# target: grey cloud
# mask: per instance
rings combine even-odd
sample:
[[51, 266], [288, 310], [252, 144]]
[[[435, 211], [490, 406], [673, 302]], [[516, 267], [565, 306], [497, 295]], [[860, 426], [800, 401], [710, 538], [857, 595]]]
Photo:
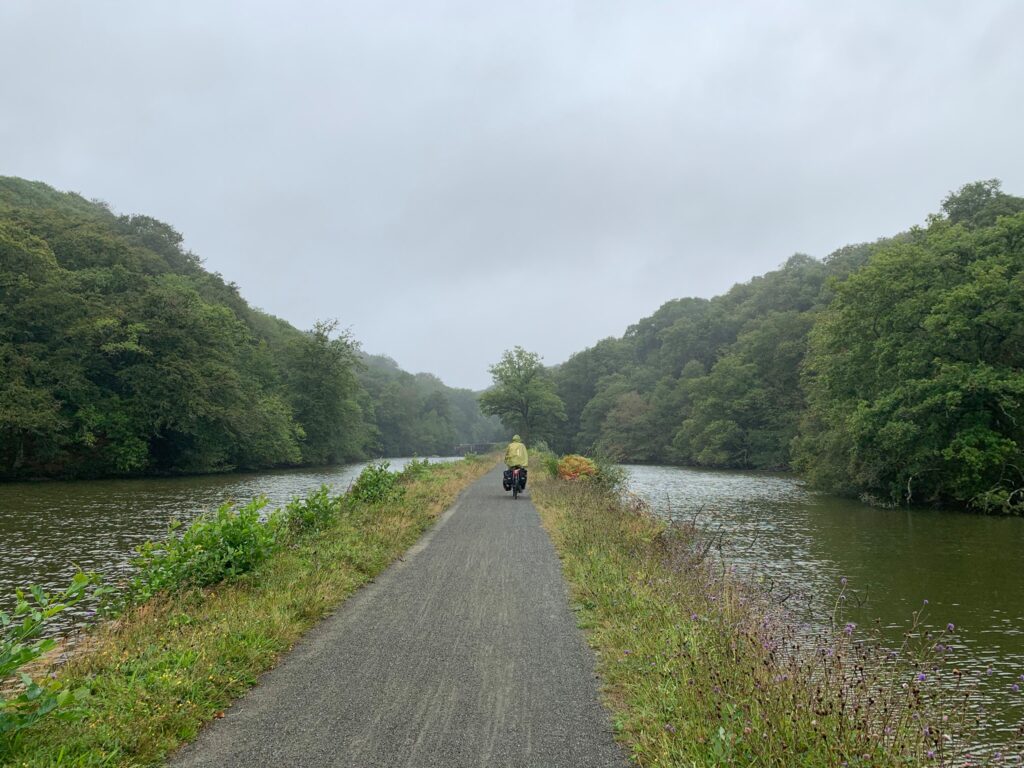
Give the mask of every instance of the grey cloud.
[[[304, 327], [318, 317], [338, 317], [371, 351], [388, 353], [409, 369], [433, 371], [453, 385], [483, 387], [488, 364], [516, 342], [537, 351], [551, 364], [650, 313], [669, 297], [715, 294], [778, 265], [796, 250], [822, 256], [838, 246], [889, 234], [924, 220], [947, 191], [969, 180], [999, 176], [1009, 192], [1024, 193], [1024, 159], [1019, 150], [1024, 54], [1015, 37], [1024, 26], [1024, 6], [1016, 2], [775, 3], [551, 2], [200, 3], [12, 2], [0, 5], [0, 65], [9, 76], [0, 81], [0, 173], [26, 176], [107, 200], [118, 211], [148, 213], [173, 223], [211, 267], [237, 283], [251, 302]], [[507, 329], [512, 308], [524, 318], [516, 338]]]

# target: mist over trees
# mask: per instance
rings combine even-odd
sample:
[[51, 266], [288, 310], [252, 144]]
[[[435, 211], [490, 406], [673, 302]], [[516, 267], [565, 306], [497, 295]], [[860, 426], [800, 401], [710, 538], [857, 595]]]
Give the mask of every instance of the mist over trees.
[[477, 400], [477, 394], [470, 390], [446, 387], [435, 375], [427, 373], [411, 374], [400, 369], [394, 361], [384, 356], [364, 356], [359, 379], [370, 399], [367, 412], [372, 415], [372, 445], [376, 454], [386, 456], [415, 455], [432, 455], [448, 451], [456, 444], [478, 444], [504, 440], [505, 432], [497, 420], [483, 415]]
[[551, 370], [556, 392], [565, 405], [566, 420], [553, 438], [560, 451], [597, 451], [625, 461], [664, 462], [722, 468], [799, 469], [818, 487], [845, 493], [867, 495], [885, 503], [939, 502], [991, 510], [1020, 511], [1024, 501], [1024, 199], [1004, 193], [996, 180], [972, 183], [949, 195], [927, 225], [874, 243], [844, 247], [821, 261], [802, 255], [792, 256], [782, 267], [709, 300], [688, 298], [671, 301], [628, 329], [621, 339], [605, 339]]
[[0, 176], [0, 478], [56, 476], [71, 477], [214, 471], [341, 462], [386, 453], [438, 453], [488, 434], [498, 426], [480, 414], [472, 393], [449, 389], [438, 381], [415, 385], [415, 408], [400, 407], [404, 380], [421, 381], [396, 369], [376, 378], [354, 340], [333, 322], [321, 322], [306, 332], [248, 306], [235, 286], [204, 270], [198, 258], [182, 248], [182, 236], [170, 226], [147, 216], [116, 216], [104, 205], [33, 182]]

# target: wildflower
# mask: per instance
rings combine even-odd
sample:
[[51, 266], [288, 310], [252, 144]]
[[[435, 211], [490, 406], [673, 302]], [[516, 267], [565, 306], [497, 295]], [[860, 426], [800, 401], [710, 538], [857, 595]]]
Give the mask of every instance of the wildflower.
[[924, 599], [923, 601], [923, 605], [927, 606], [929, 604], [929, 600], [928, 599]]
[[952, 623], [948, 623], [946, 627], [946, 631], [949, 632], [953, 632], [955, 629], [955, 625]]
[[928, 750], [928, 751], [926, 755], [928, 759], [934, 759], [935, 754], [934, 750]]
[[1020, 691], [1020, 687], [1017, 683], [1013, 683], [1011, 686], [1011, 691], [1015, 692], [1013, 693], [1017, 693]]
[[986, 668], [986, 675], [991, 677], [994, 673], [994, 669], [990, 666]]
[[922, 682], [926, 680], [928, 676], [924, 673], [922, 672], [917, 674], [916, 679], [917, 681]]
[[845, 626], [843, 631], [847, 636], [851, 636], [856, 626], [853, 622], [848, 622]]
[[840, 582], [841, 586], [846, 586], [847, 584], [847, 577], [843, 576], [845, 577], [841, 577]]

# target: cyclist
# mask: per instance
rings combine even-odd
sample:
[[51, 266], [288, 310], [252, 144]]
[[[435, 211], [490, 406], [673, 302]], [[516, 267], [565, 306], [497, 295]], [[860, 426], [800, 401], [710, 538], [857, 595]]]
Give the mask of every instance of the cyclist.
[[520, 476], [520, 490], [525, 489], [527, 477], [527, 472], [528, 456], [526, 446], [523, 444], [519, 435], [514, 435], [511, 442], [508, 446], [505, 453], [505, 462], [508, 468], [504, 474], [503, 484], [506, 491], [511, 489], [512, 475], [512, 469], [518, 467], [521, 469]]

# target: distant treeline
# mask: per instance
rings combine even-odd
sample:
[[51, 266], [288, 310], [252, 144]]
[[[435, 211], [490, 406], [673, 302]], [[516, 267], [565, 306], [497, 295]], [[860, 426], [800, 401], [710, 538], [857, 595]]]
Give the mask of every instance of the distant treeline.
[[568, 417], [556, 433], [555, 446], [564, 451], [596, 451], [624, 460], [732, 468], [798, 468], [819, 487], [891, 503], [940, 502], [993, 510], [1020, 511], [1024, 500], [1024, 199], [1003, 193], [995, 180], [969, 184], [947, 197], [926, 226], [869, 244], [844, 247], [821, 261], [800, 254], [792, 257], [780, 268], [710, 300], [687, 298], [667, 302], [653, 315], [630, 327], [622, 338], [603, 340], [550, 371]]
[[146, 216], [117, 216], [106, 205], [21, 179], [0, 177], [0, 478], [133, 475], [327, 464], [378, 455], [446, 453], [457, 443], [496, 439], [500, 427], [480, 414], [473, 392], [448, 388], [431, 375], [408, 375], [387, 359], [363, 356], [354, 340], [326, 321], [305, 332], [247, 305], [236, 286], [205, 270], [196, 256], [182, 249], [182, 237], [171, 226]]

